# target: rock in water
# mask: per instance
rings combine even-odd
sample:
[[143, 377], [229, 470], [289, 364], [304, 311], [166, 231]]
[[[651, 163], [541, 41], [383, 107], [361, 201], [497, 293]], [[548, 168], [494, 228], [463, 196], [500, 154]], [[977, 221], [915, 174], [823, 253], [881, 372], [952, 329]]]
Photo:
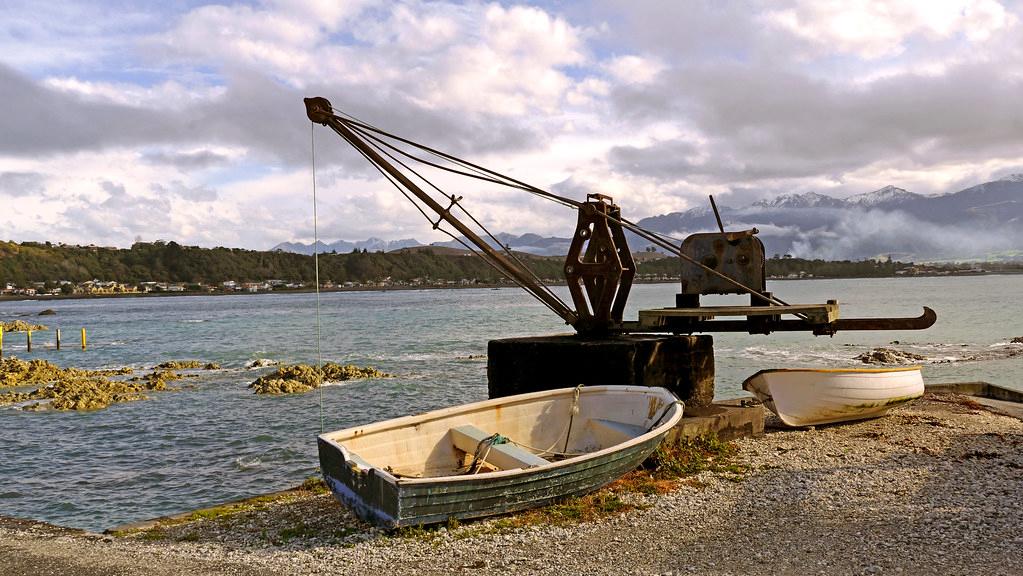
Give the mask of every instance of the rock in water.
[[23, 332], [31, 330], [31, 331], [48, 330], [48, 326], [37, 324], [33, 324], [20, 320], [15, 320], [6, 322], [0, 321], [0, 327], [6, 332]]
[[246, 363], [245, 367], [250, 369], [253, 368], [261, 368], [274, 366], [278, 366], [282, 363], [280, 361], [272, 360], [271, 359], [259, 358]]
[[38, 313], [38, 316], [45, 316], [56, 315], [56, 311], [52, 309], [46, 309]]
[[910, 364], [928, 359], [921, 355], [890, 348], [879, 347], [864, 353], [856, 357], [856, 359], [868, 364]]
[[321, 368], [304, 364], [296, 364], [283, 366], [272, 372], [258, 378], [248, 386], [258, 394], [286, 394], [307, 392], [320, 386], [324, 381], [333, 382], [364, 378], [376, 378], [390, 376], [372, 367], [359, 367], [353, 364], [343, 365], [335, 363], [327, 363]]
[[204, 362], [197, 360], [176, 360], [174, 361], [169, 361], [159, 364], [152, 369], [157, 370], [170, 370], [193, 369], [204, 368]]
[[[75, 368], [63, 369], [42, 360], [23, 361], [16, 358], [9, 358], [0, 362], [0, 386], [23, 386], [31, 384], [43, 384], [32, 392], [10, 392], [0, 394], [0, 406], [36, 400], [47, 401], [50, 408], [58, 410], [94, 410], [104, 408], [114, 403], [146, 399], [145, 392], [168, 389], [167, 382], [182, 378], [178, 374], [168, 371], [160, 371], [128, 380], [108, 378], [133, 373], [131, 368], [104, 370], [87, 370]], [[44, 402], [37, 402], [23, 408], [27, 410], [40, 410], [48, 405]]]

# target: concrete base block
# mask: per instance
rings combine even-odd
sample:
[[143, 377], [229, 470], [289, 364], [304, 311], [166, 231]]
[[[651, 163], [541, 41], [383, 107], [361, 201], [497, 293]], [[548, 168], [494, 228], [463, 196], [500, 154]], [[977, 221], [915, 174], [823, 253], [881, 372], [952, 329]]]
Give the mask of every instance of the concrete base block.
[[711, 336], [630, 335], [600, 339], [584, 339], [574, 335], [547, 336], [490, 340], [488, 347], [488, 386], [490, 398], [579, 385], [632, 385], [665, 387], [685, 402], [687, 408], [711, 405], [714, 392], [714, 369], [713, 340]]
[[725, 401], [702, 407], [691, 407], [686, 405], [682, 420], [666, 435], [666, 441], [709, 435], [713, 435], [724, 442], [743, 437], [764, 435], [765, 409], [761, 404], [748, 404], [741, 399]]

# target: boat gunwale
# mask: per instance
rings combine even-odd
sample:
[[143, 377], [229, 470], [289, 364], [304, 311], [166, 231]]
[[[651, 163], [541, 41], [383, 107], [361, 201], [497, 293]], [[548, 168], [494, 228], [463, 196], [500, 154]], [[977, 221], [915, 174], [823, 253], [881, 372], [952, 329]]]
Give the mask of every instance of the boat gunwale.
[[[397, 486], [408, 486], [451, 483], [463, 483], [534, 474], [540, 471], [554, 470], [603, 457], [609, 454], [631, 448], [664, 434], [681, 419], [685, 405], [664, 387], [607, 385], [581, 387], [581, 394], [620, 393], [637, 392], [650, 396], [661, 398], [668, 402], [668, 412], [661, 416], [661, 424], [645, 433], [597, 451], [583, 454], [541, 466], [503, 470], [475, 475], [454, 475], [418, 478], [398, 478], [381, 467], [369, 463], [374, 474], [390, 484]], [[537, 399], [557, 397], [574, 393], [576, 387], [530, 393], [481, 401], [373, 423], [364, 427], [358, 426], [322, 434], [317, 437], [338, 449], [346, 462], [352, 462], [351, 451], [330, 436], [344, 435], [345, 439], [354, 437], [354, 431], [361, 430], [360, 436], [370, 432], [379, 432], [402, 427], [409, 424], [440, 420], [444, 418], [510, 404], [527, 403]]]
[[846, 373], [855, 374], [891, 373], [913, 371], [921, 371], [923, 367], [920, 365], [911, 365], [909, 366], [902, 366], [879, 368], [777, 368], [760, 370], [745, 379], [742, 384], [742, 389], [747, 390], [747, 384], [755, 378], [775, 373], [807, 373], [840, 374]]

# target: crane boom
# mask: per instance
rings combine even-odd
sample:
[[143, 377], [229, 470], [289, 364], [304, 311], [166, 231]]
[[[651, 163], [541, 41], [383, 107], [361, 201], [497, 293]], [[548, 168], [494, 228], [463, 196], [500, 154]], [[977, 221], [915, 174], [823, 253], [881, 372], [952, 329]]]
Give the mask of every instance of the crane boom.
[[495, 249], [461, 221], [450, 213], [450, 208], [445, 208], [401, 171], [383, 157], [358, 134], [349, 127], [349, 121], [334, 114], [330, 102], [323, 97], [304, 98], [308, 117], [311, 121], [329, 127], [364, 155], [381, 170], [391, 177], [454, 228], [489, 258], [492, 264], [502, 272], [548, 306], [568, 324], [575, 326], [580, 317], [547, 291], [520, 265]]

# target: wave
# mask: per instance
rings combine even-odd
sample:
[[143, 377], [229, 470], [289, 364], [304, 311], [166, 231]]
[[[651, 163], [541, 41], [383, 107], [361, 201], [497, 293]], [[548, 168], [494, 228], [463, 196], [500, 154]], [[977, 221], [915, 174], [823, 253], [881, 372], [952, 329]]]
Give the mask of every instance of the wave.
[[237, 469], [242, 470], [248, 470], [258, 468], [264, 464], [260, 456], [239, 456], [234, 459], [234, 464]]

